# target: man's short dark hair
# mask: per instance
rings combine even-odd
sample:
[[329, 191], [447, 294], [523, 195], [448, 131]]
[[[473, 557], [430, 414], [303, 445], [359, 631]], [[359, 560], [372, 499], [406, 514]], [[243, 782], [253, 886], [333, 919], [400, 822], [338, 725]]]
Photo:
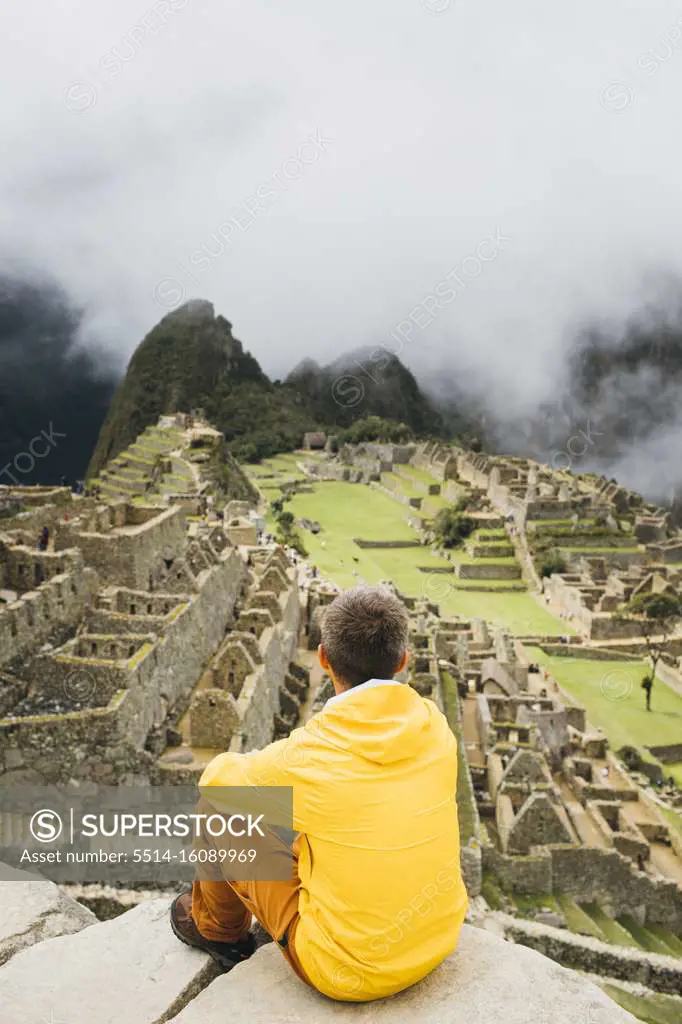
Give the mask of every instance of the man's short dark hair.
[[334, 674], [348, 686], [356, 686], [372, 678], [389, 679], [393, 677], [407, 648], [408, 636], [408, 616], [403, 604], [387, 589], [362, 586], [343, 592], [326, 608], [321, 627], [321, 641]]

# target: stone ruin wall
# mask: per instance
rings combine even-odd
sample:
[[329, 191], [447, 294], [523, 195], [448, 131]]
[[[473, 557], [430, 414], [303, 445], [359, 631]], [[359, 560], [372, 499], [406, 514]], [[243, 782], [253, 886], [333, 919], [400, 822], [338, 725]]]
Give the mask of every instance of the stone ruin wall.
[[123, 634], [152, 632], [160, 633], [181, 613], [187, 601], [186, 596], [175, 593], [169, 594], [116, 587], [112, 596], [99, 595], [93, 604], [86, 609], [85, 618], [88, 633], [101, 634]]
[[[186, 517], [196, 494], [177, 494], [176, 501], [137, 506], [126, 495], [129, 474], [122, 473], [121, 495], [98, 502], [64, 493], [41, 493], [32, 509], [4, 520], [5, 542], [0, 545], [2, 584], [20, 594], [14, 605], [0, 609], [0, 644], [12, 671], [3, 673], [0, 694], [0, 785], [64, 781], [73, 777], [115, 784], [133, 774], [160, 781], [159, 757], [193, 735], [209, 736], [201, 727], [217, 700], [216, 713], [234, 724], [217, 749], [227, 749], [231, 739], [238, 750], [262, 746], [293, 728], [308, 691], [308, 673], [295, 664], [301, 612], [297, 578], [283, 551], [257, 548], [254, 526], [229, 537], [229, 528], [194, 527], [188, 536]], [[220, 658], [234, 657], [246, 659], [244, 686], [236, 688], [231, 668], [221, 673]], [[54, 551], [35, 551], [39, 531], [48, 525]], [[411, 453], [391, 446], [390, 455], [407, 461]], [[249, 559], [235, 547], [241, 541], [250, 547]], [[231, 636], [242, 630], [243, 641], [232, 643]], [[51, 644], [41, 653], [42, 640]]]
[[[77, 549], [65, 551], [59, 555], [49, 552], [40, 552], [20, 546], [5, 550], [11, 559], [4, 564], [12, 566], [4, 585], [20, 591], [17, 600], [12, 604], [0, 607], [0, 664], [8, 664], [44, 641], [57, 629], [73, 627], [82, 617], [86, 608], [93, 598], [97, 583], [96, 576], [91, 569], [85, 568], [81, 554]], [[27, 570], [25, 578], [35, 580], [34, 569], [39, 566], [44, 580], [32, 589], [26, 589], [22, 594], [21, 587], [12, 586], [22, 582], [14, 577], [20, 565], [25, 565]]]
[[[112, 582], [136, 589], [148, 589], [150, 576], [162, 552], [167, 549], [176, 555], [182, 551], [185, 543], [185, 522], [181, 507], [145, 509], [126, 504], [112, 507], [106, 518], [86, 523], [76, 520], [60, 530], [57, 539], [57, 546], [76, 546], [81, 549], [85, 562], [96, 570], [102, 582]], [[127, 527], [127, 533], [111, 533], [112, 528]]]
[[153, 763], [154, 733], [164, 736], [166, 720], [178, 703], [187, 698], [205, 663], [218, 645], [231, 622], [234, 606], [246, 571], [239, 552], [232, 550], [224, 561], [212, 568], [206, 575], [197, 594], [191, 596], [157, 640], [138, 651], [132, 661], [114, 662], [104, 659], [56, 653], [51, 663], [55, 678], [51, 678], [47, 658], [42, 666], [46, 685], [54, 687], [66, 681], [70, 673], [81, 672], [98, 687], [106, 687], [104, 706], [61, 714], [0, 720], [0, 765], [4, 763], [2, 785], [29, 774], [32, 782], [65, 780], [70, 777], [94, 777], [99, 781], [116, 782], [130, 770], [149, 772]]
[[630, 639], [640, 635], [640, 630], [637, 622], [591, 609], [583, 602], [581, 577], [574, 573], [555, 574], [544, 580], [544, 592], [578, 622], [584, 631], [585, 636], [590, 639]]
[[300, 602], [297, 583], [293, 583], [286, 595], [281, 621], [275, 625], [266, 641], [262, 654], [263, 660], [256, 673], [249, 677], [237, 701], [237, 707], [241, 723], [239, 735], [234, 737], [230, 749], [239, 752], [263, 747], [272, 741], [275, 716], [280, 712], [280, 690], [290, 663], [295, 659], [300, 625]]
[[487, 843], [483, 848], [483, 869], [494, 876], [504, 890], [536, 895], [548, 895], [552, 893], [567, 893], [579, 902], [588, 903], [598, 901], [613, 918], [628, 913], [642, 924], [659, 924], [674, 932], [682, 933], [682, 889], [672, 881], [654, 878], [633, 868], [631, 861], [614, 849], [606, 850], [597, 847], [561, 845], [534, 848], [528, 856], [508, 856]]
[[519, 580], [522, 576], [522, 572], [521, 567], [517, 564], [496, 564], [492, 563], [488, 564], [460, 563], [457, 568], [457, 574], [459, 578], [475, 580]]
[[682, 963], [679, 959], [627, 947], [615, 946], [587, 936], [579, 935], [533, 922], [500, 915], [499, 920], [503, 924], [505, 937], [530, 948], [565, 966], [581, 972], [642, 985], [649, 990], [663, 994], [678, 995], [682, 990]]

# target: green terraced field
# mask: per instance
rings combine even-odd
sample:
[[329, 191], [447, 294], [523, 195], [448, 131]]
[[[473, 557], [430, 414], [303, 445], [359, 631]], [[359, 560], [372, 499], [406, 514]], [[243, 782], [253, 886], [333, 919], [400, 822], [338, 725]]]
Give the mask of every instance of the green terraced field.
[[[440, 605], [442, 614], [456, 614], [468, 617], [482, 617], [506, 626], [515, 635], [534, 634], [561, 635], [572, 631], [565, 623], [551, 615], [528, 593], [503, 590], [509, 581], [482, 581], [482, 585], [494, 587], [493, 592], [473, 591], [462, 588], [476, 585], [476, 581], [463, 581], [460, 589], [453, 574], [420, 573], [418, 566], [434, 568], [463, 561], [474, 561], [463, 549], [453, 553], [451, 563], [422, 546], [406, 549], [360, 549], [352, 542], [355, 537], [372, 540], [415, 540], [418, 536], [408, 522], [409, 508], [377, 489], [361, 485], [333, 481], [316, 483], [314, 493], [294, 495], [287, 507], [297, 516], [319, 521], [323, 530], [317, 535], [301, 531], [311, 562], [341, 587], [350, 587], [362, 579], [374, 584], [383, 579], [392, 579], [401, 591], [410, 596], [424, 596]], [[284, 468], [282, 456], [269, 460], [268, 472]], [[266, 497], [275, 496], [269, 487], [272, 481], [264, 481], [261, 486], [268, 486]], [[514, 560], [498, 560], [504, 564]]]
[[[530, 656], [550, 671], [564, 689], [586, 708], [590, 723], [603, 729], [613, 750], [617, 750], [626, 745], [642, 748], [647, 746], [678, 742], [682, 734], [682, 697], [658, 678], [652, 692], [652, 712], [646, 712], [641, 680], [648, 668], [646, 661], [602, 661], [545, 655], [539, 648], [529, 647]], [[663, 768], [668, 775], [674, 773], [674, 766], [668, 765]]]
[[[556, 636], [572, 634], [576, 632], [564, 622], [548, 613], [529, 593], [467, 591], [463, 589], [453, 589], [441, 603], [441, 611], [468, 617], [482, 617], [493, 623], [506, 626], [514, 636], [534, 635], [549, 635]], [[437, 593], [437, 583], [429, 583], [430, 588]], [[485, 585], [490, 585], [491, 581], [485, 581]], [[435, 595], [432, 600], [439, 601]]]
[[605, 937], [601, 929], [585, 911], [573, 901], [571, 897], [565, 894], [558, 894], [556, 897], [559, 905], [560, 911], [564, 914], [569, 930], [578, 934], [584, 934], [593, 936], [604, 941]]
[[[395, 472], [382, 474], [381, 483], [391, 491], [407, 498], [419, 498], [423, 502], [420, 509], [413, 508], [411, 512], [425, 519], [433, 518], [437, 512], [448, 503], [442, 495], [430, 495], [424, 490], [416, 486], [416, 478], [407, 478]], [[431, 479], [430, 483], [437, 482]]]
[[457, 801], [460, 836], [460, 841], [463, 846], [475, 835], [476, 812], [475, 807], [475, 797], [466, 768], [466, 755], [463, 736], [457, 708], [457, 685], [450, 673], [442, 673], [444, 709], [450, 727], [457, 739], [458, 770], [457, 781]]
[[565, 555], [584, 555], [588, 557], [604, 554], [631, 554], [639, 552], [643, 552], [643, 548], [634, 546], [594, 546], [590, 545], [562, 546], [559, 542], [558, 547]]
[[[455, 579], [454, 574], [420, 573], [418, 567], [436, 567], [475, 561], [463, 548], [451, 554], [451, 563], [422, 546], [410, 549], [360, 549], [352, 542], [355, 537], [372, 540], [414, 540], [418, 537], [408, 521], [414, 510], [374, 488], [342, 482], [316, 482], [314, 493], [295, 495], [286, 507], [297, 516], [320, 521], [323, 530], [317, 535], [301, 531], [311, 562], [341, 587], [353, 586], [360, 579], [373, 583], [390, 578], [408, 596], [424, 596], [439, 604], [443, 615], [455, 614], [467, 617], [481, 617], [507, 627], [513, 635], [558, 635], [575, 633], [572, 628], [552, 615], [528, 593], [509, 590], [510, 586], [523, 585], [523, 581], [482, 580], [479, 585], [492, 588], [488, 591], [469, 590], [479, 581]], [[302, 474], [295, 472], [301, 454], [288, 453], [246, 468], [269, 500], [278, 495], [280, 482]], [[488, 537], [506, 537], [505, 531], [488, 529], [480, 532]], [[502, 564], [513, 564], [513, 558], [491, 560]], [[279, 474], [273, 479], [258, 479], [269, 472]]]
[[556, 913], [562, 913], [561, 907], [556, 896], [549, 894], [532, 895], [528, 894], [514, 894], [513, 899], [514, 903], [521, 913], [530, 915], [539, 910], [546, 909]]
[[632, 934], [624, 925], [609, 917], [597, 903], [581, 904], [581, 909], [586, 913], [602, 932], [606, 941], [618, 945], [639, 948], [639, 944]]
[[[670, 808], [661, 806], [659, 809], [666, 819], [670, 827], [673, 828], [682, 838], [682, 813]], [[682, 765], [675, 765], [676, 772], [673, 772], [679, 784], [682, 785]], [[668, 765], [664, 767], [667, 772], [672, 767]]]
[[412, 478], [427, 484], [442, 484], [442, 481], [439, 480], [426, 470], [410, 465], [400, 465], [400, 471], [405, 473]]
[[659, 926], [641, 926], [635, 919], [628, 915], [624, 915], [619, 918], [620, 924], [632, 935], [637, 944], [643, 949], [650, 952], [671, 956], [678, 956], [681, 954], [676, 951], [676, 936]]
[[[577, 904], [569, 894], [530, 895], [515, 893], [505, 899], [511, 899], [521, 915], [533, 919], [537, 911], [546, 909], [563, 915], [570, 931], [577, 934], [587, 934], [611, 944], [677, 957], [682, 956], [682, 939], [661, 926], [649, 925], [645, 927], [639, 924], [630, 916], [625, 915], [615, 920], [609, 917], [597, 902]], [[505, 897], [500, 893], [493, 879], [489, 879], [490, 895], [497, 905], [492, 909], [502, 909]]]
[[682, 1001], [677, 998], [656, 994], [645, 996], [635, 995], [615, 985], [602, 985], [603, 991], [623, 1008], [645, 1024], [678, 1024], [682, 1018]]

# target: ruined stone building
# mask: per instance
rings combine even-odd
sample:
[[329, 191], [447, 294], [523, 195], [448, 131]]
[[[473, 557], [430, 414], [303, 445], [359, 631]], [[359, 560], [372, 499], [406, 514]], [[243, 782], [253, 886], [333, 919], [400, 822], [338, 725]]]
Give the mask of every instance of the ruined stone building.
[[[302, 618], [297, 571], [280, 548], [260, 546], [249, 502], [230, 500], [203, 471], [223, 436], [193, 416], [165, 417], [108, 465], [87, 495], [77, 496], [66, 490], [23, 493], [13, 488], [21, 510], [1, 521], [0, 540], [0, 786], [19, 782], [50, 783], [82, 778], [113, 784], [133, 777], [161, 781], [194, 780], [216, 751], [258, 748], [295, 725], [308, 687], [308, 673], [295, 663]], [[47, 550], [38, 550], [37, 540], [45, 526], [50, 531]]]

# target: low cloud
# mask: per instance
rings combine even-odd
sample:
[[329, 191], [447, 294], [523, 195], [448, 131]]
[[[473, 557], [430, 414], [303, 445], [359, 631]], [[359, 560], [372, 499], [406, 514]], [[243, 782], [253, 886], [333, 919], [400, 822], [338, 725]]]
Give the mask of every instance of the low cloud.
[[[357, 346], [396, 346], [391, 334], [457, 270], [456, 299], [430, 308], [431, 321], [412, 332], [400, 356], [420, 377], [449, 379], [492, 420], [522, 427], [544, 404], [558, 405], [572, 389], [571, 358], [586, 325], [608, 325], [614, 339], [625, 339], [630, 319], [658, 302], [660, 281], [680, 278], [677, 104], [682, 78], [682, 25], [665, 0], [574, 2], [569, 21], [538, 0], [481, 4], [443, 0], [354, 0], [334, 9], [306, 0], [277, 5], [271, 0], [123, 0], [109, 7], [71, 0], [57, 6], [42, 1], [5, 12], [0, 99], [5, 145], [0, 175], [3, 272], [20, 277], [27, 267], [57, 280], [79, 310], [78, 340], [107, 349], [120, 371], [141, 338], [175, 301], [202, 295], [234, 323], [236, 333], [272, 376], [282, 376], [305, 355], [323, 364]], [[513, 241], [478, 273], [480, 243], [498, 230]], [[618, 466], [629, 475], [648, 456], [636, 446], [618, 453]], [[317, 135], [334, 140], [310, 163], [305, 145]], [[662, 438], [675, 428], [666, 421], [656, 429]]]

